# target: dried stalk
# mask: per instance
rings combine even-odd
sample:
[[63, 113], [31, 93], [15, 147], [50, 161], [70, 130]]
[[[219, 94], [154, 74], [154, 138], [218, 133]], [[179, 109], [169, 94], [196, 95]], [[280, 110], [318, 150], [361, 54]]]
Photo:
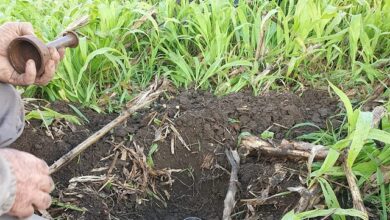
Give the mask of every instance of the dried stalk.
[[118, 152], [120, 151], [116, 151], [113, 161], [107, 173], [107, 177], [108, 175], [109, 177], [116, 165], [116, 163], [120, 153]]
[[171, 129], [183, 145], [188, 151], [192, 151], [191, 150], [184, 140], [183, 138], [178, 131], [173, 125], [174, 124], [171, 124], [169, 125]]
[[251, 135], [245, 136], [241, 139], [240, 155], [246, 156], [250, 154], [251, 152], [259, 150], [264, 152], [273, 156], [289, 156], [301, 158], [309, 158], [313, 156], [311, 151], [316, 148], [316, 153], [313, 159], [325, 159], [327, 155], [328, 151], [325, 147], [320, 145], [316, 145], [304, 142], [292, 142], [284, 140], [279, 144], [272, 144], [258, 137]]
[[135, 112], [140, 109], [145, 107], [151, 103], [166, 89], [168, 81], [164, 80], [160, 83], [156, 81], [154, 84], [150, 86], [149, 90], [140, 94], [127, 104], [127, 109], [120, 115], [115, 119], [98, 131], [70, 151], [50, 166], [50, 173], [53, 173], [57, 171], [63, 166], [69, 162], [76, 157], [90, 146], [95, 143], [106, 134], [115, 127], [124, 121]]
[[346, 159], [345, 160], [343, 164], [343, 167], [347, 180], [352, 196], [354, 208], [361, 211], [365, 213], [368, 220], [368, 213], [364, 205], [359, 188], [357, 185], [356, 181], [356, 177], [354, 175], [352, 171], [352, 168], [348, 166]]
[[371, 128], [372, 127], [374, 128], [378, 126], [383, 117], [387, 115], [387, 111], [385, 107], [381, 106], [378, 106], [374, 108], [372, 112], [373, 114], [373, 119], [371, 124]]
[[89, 16], [87, 15], [85, 15], [75, 20], [66, 27], [59, 35], [60, 36], [67, 32], [71, 31], [75, 31], [85, 26], [89, 23]]
[[300, 198], [295, 208], [294, 209], [297, 213], [305, 211], [311, 209], [314, 205], [318, 203], [320, 199], [319, 193], [321, 192], [321, 188], [318, 183], [316, 183], [308, 189], [304, 187], [288, 187], [288, 190], [293, 192], [297, 192], [300, 194]]
[[236, 202], [235, 199], [235, 195], [237, 191], [238, 177], [238, 172], [239, 168], [240, 160], [239, 156], [236, 150], [231, 150], [225, 149], [225, 153], [232, 168], [231, 169], [230, 179], [229, 184], [228, 190], [225, 198], [224, 203], [223, 220], [231, 220], [231, 214], [233, 211]]
[[372, 102], [384, 93], [385, 89], [389, 86], [390, 86], [390, 79], [388, 78], [386, 79], [385, 79], [383, 83], [381, 83], [374, 88], [374, 92], [372, 93], [371, 97], [369, 97], [366, 101], [366, 103], [370, 103]]
[[262, 22], [261, 22], [259, 34], [256, 51], [255, 54], [255, 61], [257, 61], [264, 56], [265, 52], [265, 34], [267, 30], [268, 26], [266, 25], [268, 20], [269, 19], [264, 19], [267, 17], [265, 16], [262, 17]]
[[152, 8], [152, 9], [148, 11], [148, 13], [144, 15], [139, 19], [135, 21], [134, 22], [132, 26], [131, 25], [131, 29], [137, 29], [143, 24], [151, 17], [155, 16], [157, 14], [157, 10], [154, 8]]

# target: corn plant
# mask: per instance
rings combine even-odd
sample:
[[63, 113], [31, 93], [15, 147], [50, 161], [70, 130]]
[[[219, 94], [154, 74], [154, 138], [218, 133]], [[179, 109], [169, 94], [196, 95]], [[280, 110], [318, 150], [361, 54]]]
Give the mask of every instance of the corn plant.
[[[364, 214], [357, 210], [346, 210], [341, 208], [340, 202], [334, 190], [334, 184], [329, 182], [329, 178], [341, 183], [345, 174], [341, 166], [338, 162], [341, 157], [343, 151], [348, 150], [346, 161], [347, 165], [351, 167], [358, 180], [357, 182], [360, 187], [368, 186], [375, 189], [374, 193], [370, 192], [363, 192], [363, 196], [364, 202], [376, 208], [381, 219], [387, 219], [388, 214], [389, 196], [389, 183], [388, 174], [383, 174], [389, 170], [383, 168], [389, 167], [390, 158], [390, 131], [387, 117], [383, 121], [383, 129], [372, 127], [373, 116], [372, 112], [364, 112], [359, 108], [353, 109], [351, 102], [345, 94], [331, 83], [329, 84], [344, 104], [347, 121], [341, 128], [341, 133], [332, 131], [330, 132], [322, 131], [304, 135], [302, 139], [313, 141], [317, 138], [319, 143], [326, 144], [329, 148], [329, 153], [325, 160], [321, 163], [313, 164], [314, 171], [308, 176], [308, 187], [319, 182], [328, 209], [322, 210], [313, 210], [302, 213], [289, 212], [283, 219], [300, 219], [332, 215], [333, 219], [345, 219], [345, 216], [354, 216], [363, 219], [369, 218]], [[385, 144], [383, 147], [377, 144], [378, 141]], [[318, 135], [320, 133], [326, 133], [328, 134]]]
[[256, 95], [270, 89], [277, 89], [283, 86], [292, 86], [298, 88], [307, 84], [317, 85], [326, 83], [324, 75], [337, 85], [343, 82], [343, 90], [360, 85], [371, 91], [370, 87], [378, 81], [386, 78], [386, 64], [389, 63], [390, 4], [388, 0], [374, 0], [352, 1], [330, 0], [312, 1], [308, 0], [252, 1], [239, 1], [237, 5], [233, 5], [233, 1], [225, 0], [196, 2], [168, 0], [162, 1], [83, 0], [35, 1], [29, 0], [17, 1], [5, 0], [1, 7], [0, 21], [21, 20], [32, 22], [39, 36], [46, 41], [53, 39], [71, 22], [82, 15], [89, 14], [91, 23], [80, 31], [82, 37], [78, 48], [69, 50], [57, 73], [56, 77], [48, 87], [29, 87], [24, 96], [41, 96], [50, 100], [62, 99], [80, 103], [98, 110], [116, 110], [149, 83], [154, 76], [166, 76], [177, 86], [192, 87], [211, 90], [220, 95], [236, 92], [250, 87]]

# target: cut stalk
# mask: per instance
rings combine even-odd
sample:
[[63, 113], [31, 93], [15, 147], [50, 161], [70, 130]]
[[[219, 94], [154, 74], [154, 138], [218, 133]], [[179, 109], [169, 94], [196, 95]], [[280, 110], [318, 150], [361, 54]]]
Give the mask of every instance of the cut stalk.
[[167, 84], [165, 80], [161, 83], [157, 83], [157, 81], [151, 86], [149, 90], [140, 94], [130, 102], [127, 106], [128, 109], [126, 110], [120, 115], [115, 119], [98, 131], [84, 141], [59, 159], [54, 163], [50, 167], [50, 172], [51, 174], [59, 170], [63, 166], [65, 165], [84, 151], [90, 146], [95, 143], [106, 134], [115, 127], [125, 120], [135, 112], [140, 109], [147, 106], [155, 100], [166, 88]]

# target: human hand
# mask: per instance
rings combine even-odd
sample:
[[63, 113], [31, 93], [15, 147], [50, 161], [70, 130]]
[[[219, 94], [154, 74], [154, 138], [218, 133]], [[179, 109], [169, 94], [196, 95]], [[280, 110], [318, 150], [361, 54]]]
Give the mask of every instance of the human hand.
[[49, 48], [50, 55], [51, 59], [45, 64], [45, 72], [41, 76], [37, 77], [37, 72], [34, 60], [27, 61], [26, 66], [25, 73], [21, 74], [17, 73], [8, 60], [8, 56], [7, 49], [11, 41], [16, 38], [25, 35], [35, 35], [31, 23], [25, 22], [9, 22], [0, 26], [0, 82], [16, 85], [25, 86], [34, 84], [39, 85], [46, 85], [53, 77], [56, 69], [61, 59], [62, 60], [66, 50], [62, 48], [57, 51], [55, 48]]
[[54, 188], [54, 183], [49, 174], [49, 167], [44, 161], [28, 153], [12, 149], [0, 149], [0, 157], [5, 158], [12, 168], [13, 174], [16, 180], [16, 195], [14, 203], [9, 213], [9, 215], [21, 218], [29, 217], [34, 213], [34, 209], [45, 210], [51, 205], [51, 198], [49, 194]]

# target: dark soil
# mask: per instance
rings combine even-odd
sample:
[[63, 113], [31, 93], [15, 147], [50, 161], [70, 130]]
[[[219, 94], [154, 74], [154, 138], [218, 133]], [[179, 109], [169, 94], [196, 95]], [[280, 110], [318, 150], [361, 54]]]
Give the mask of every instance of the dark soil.
[[[239, 134], [246, 131], [258, 136], [267, 129], [275, 133], [274, 139], [284, 139], [290, 128], [299, 123], [310, 122], [325, 128], [328, 117], [336, 113], [336, 102], [323, 91], [306, 91], [300, 96], [288, 93], [280, 94], [272, 93], [254, 98], [250, 93], [238, 93], [221, 98], [217, 98], [208, 93], [189, 90], [172, 96], [166, 95], [155, 102], [149, 109], [144, 110], [133, 116], [84, 152], [76, 159], [53, 175], [57, 187], [52, 196], [62, 203], [68, 202], [80, 208], [87, 208], [85, 212], [76, 211], [69, 207], [65, 208], [61, 205], [53, 205], [49, 212], [56, 217], [72, 219], [182, 219], [193, 216], [203, 219], [220, 219], [223, 211], [223, 201], [228, 187], [229, 175], [223, 168], [231, 170], [223, 150], [227, 147], [236, 148]], [[72, 177], [107, 174], [107, 170], [99, 172], [91, 172], [93, 168], [108, 167], [113, 163], [113, 157], [101, 159], [114, 154], [113, 148], [122, 142], [128, 148], [134, 148], [134, 142], [144, 149], [145, 155], [149, 153], [150, 146], [155, 142], [158, 146], [158, 151], [152, 156], [156, 169], [180, 169], [184, 171], [172, 173], [173, 185], [163, 186], [157, 178], [155, 184], [157, 194], [160, 199], [165, 200], [166, 204], [147, 194], [142, 202], [137, 202], [134, 194], [126, 193], [117, 186], [102, 187], [106, 182], [82, 183], [72, 190], [68, 189], [69, 181]], [[108, 115], [98, 114], [90, 110], [81, 110], [90, 123], [80, 126], [69, 126], [63, 122], [56, 122], [50, 129], [56, 138], [52, 139], [38, 121], [33, 121], [27, 125], [24, 133], [12, 147], [32, 153], [50, 164], [116, 117], [114, 114]], [[269, 184], [269, 179], [277, 174], [275, 167], [280, 166], [289, 168], [285, 178], [271, 186], [269, 195], [287, 191], [287, 187], [301, 186], [297, 173], [304, 172], [304, 162], [290, 161], [284, 158], [260, 157], [243, 159], [239, 173], [240, 187], [237, 200], [255, 198], [250, 192], [259, 195]], [[277, 197], [256, 208], [256, 212], [260, 219], [280, 219], [286, 211], [291, 210], [299, 199], [299, 194], [293, 194]], [[171, 141], [173, 133], [169, 133], [165, 139], [154, 142], [156, 131], [170, 119], [191, 150], [187, 150], [179, 140], [175, 139], [174, 154], [171, 153]], [[133, 163], [129, 161], [122, 163], [117, 163], [112, 172], [119, 180], [125, 180], [124, 169], [131, 170]], [[61, 113], [75, 114], [67, 104], [58, 102], [49, 107]], [[235, 219], [244, 219], [248, 209], [244, 203], [237, 202]], [[289, 140], [308, 132], [314, 131], [312, 127], [301, 127], [290, 132]]]

